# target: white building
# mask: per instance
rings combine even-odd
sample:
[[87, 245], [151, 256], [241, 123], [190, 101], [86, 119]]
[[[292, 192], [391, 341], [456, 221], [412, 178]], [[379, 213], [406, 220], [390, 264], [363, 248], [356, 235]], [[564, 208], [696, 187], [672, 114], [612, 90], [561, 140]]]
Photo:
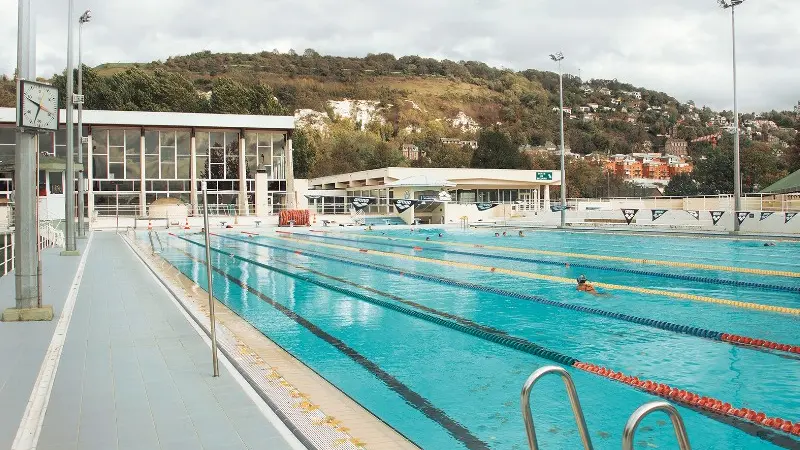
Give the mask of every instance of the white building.
[[[405, 223], [413, 223], [415, 218], [423, 222], [436, 223], [458, 223], [461, 217], [466, 216], [471, 221], [507, 216], [525, 211], [537, 211], [550, 208], [550, 186], [560, 186], [560, 172], [545, 170], [478, 169], [464, 168], [422, 168], [389, 167], [385, 168], [308, 179], [308, 191], [298, 192], [302, 208], [303, 199], [307, 199], [309, 209], [323, 215], [347, 214], [353, 197], [364, 197], [373, 199], [373, 204], [367, 207], [366, 214], [379, 216], [386, 220], [391, 217], [401, 217]], [[394, 200], [417, 200], [417, 205], [402, 213], [395, 211]], [[480, 212], [476, 206], [479, 202], [499, 206]]]
[[[158, 199], [171, 198], [177, 203], [185, 204], [190, 214], [201, 213], [198, 196], [201, 180], [208, 180], [209, 204], [214, 212], [247, 215], [255, 213], [257, 204], [270, 213], [294, 203], [292, 163], [292, 134], [295, 119], [291, 116], [268, 116], [83, 110], [85, 145], [75, 145], [75, 154], [82, 149], [86, 178], [86, 214], [90, 217], [119, 214], [144, 217], [148, 215], [149, 206]], [[65, 111], [61, 111], [61, 128], [58, 132], [40, 134], [38, 140], [39, 159], [47, 161], [47, 165], [41, 165], [39, 177], [40, 210], [51, 217], [64, 217], [64, 196], [66, 145]], [[14, 168], [16, 109], [0, 107], [0, 177], [10, 186]]]

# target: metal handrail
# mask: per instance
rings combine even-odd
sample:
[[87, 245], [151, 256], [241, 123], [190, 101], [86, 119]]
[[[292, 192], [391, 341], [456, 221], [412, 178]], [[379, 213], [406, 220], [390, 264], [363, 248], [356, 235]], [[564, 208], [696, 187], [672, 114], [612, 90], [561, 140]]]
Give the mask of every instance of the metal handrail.
[[624, 428], [622, 450], [633, 450], [633, 444], [636, 429], [645, 416], [655, 411], [663, 411], [670, 417], [678, 442], [679, 450], [691, 450], [689, 440], [684, 423], [679, 413], [675, 407], [668, 402], [660, 401], [654, 401], [643, 405], [636, 410], [630, 417]]
[[522, 390], [521, 397], [521, 402], [523, 417], [525, 424], [528, 442], [530, 450], [538, 450], [538, 445], [530, 405], [530, 395], [533, 385], [542, 377], [548, 374], [554, 373], [560, 376], [565, 385], [581, 439], [585, 450], [593, 450], [593, 448], [575, 386], [569, 374], [565, 369], [555, 366], [547, 366], [539, 369], [532, 373], [525, 383]]
[[159, 233], [155, 232], [154, 233], [155, 235], [159, 245], [160, 251], [163, 252], [164, 248], [162, 241], [161, 241]]

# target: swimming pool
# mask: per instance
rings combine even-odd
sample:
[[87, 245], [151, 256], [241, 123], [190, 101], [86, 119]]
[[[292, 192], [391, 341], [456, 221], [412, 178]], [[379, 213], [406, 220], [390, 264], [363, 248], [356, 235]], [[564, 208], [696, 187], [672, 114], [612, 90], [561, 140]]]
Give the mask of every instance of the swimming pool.
[[[619, 448], [624, 423], [637, 406], [660, 397], [574, 366], [576, 360], [707, 396], [794, 422], [800, 409], [800, 355], [788, 349], [755, 348], [723, 341], [729, 333], [795, 346], [800, 325], [798, 243], [782, 242], [775, 247], [739, 240], [526, 230], [526, 237], [494, 235], [497, 230], [422, 229], [412, 233], [406, 227], [393, 231], [268, 234], [249, 237], [241, 233], [216, 236], [212, 239], [215, 293], [222, 302], [300, 360], [421, 447], [428, 449], [473, 448], [526, 449], [518, 392], [529, 373], [542, 366], [560, 363], [574, 377], [595, 449]], [[790, 435], [694, 408], [679, 406], [694, 448], [752, 449], [789, 447], [798, 443]], [[531, 404], [542, 449], [582, 448], [563, 386], [556, 378], [545, 378], [534, 389]], [[201, 286], [206, 285], [201, 235], [167, 236], [162, 256]], [[675, 439], [666, 416], [654, 415], [645, 420], [636, 436], [636, 445], [645, 448], [675, 448]], [[575, 291], [574, 278], [582, 273], [611, 296], [597, 297]]]

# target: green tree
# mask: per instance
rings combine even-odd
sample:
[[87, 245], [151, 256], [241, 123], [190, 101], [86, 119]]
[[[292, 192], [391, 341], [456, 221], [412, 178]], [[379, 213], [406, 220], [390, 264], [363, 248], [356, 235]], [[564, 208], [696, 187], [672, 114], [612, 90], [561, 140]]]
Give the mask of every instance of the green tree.
[[316, 160], [316, 148], [312, 139], [309, 138], [309, 131], [302, 129], [296, 129], [293, 133], [292, 137], [293, 149], [293, 161], [294, 177], [302, 179], [309, 177]]
[[665, 189], [665, 196], [671, 196], [682, 197], [695, 196], [699, 194], [698, 186], [691, 174], [685, 173], [679, 174], [672, 177], [669, 183]]
[[503, 132], [496, 130], [486, 130], [481, 132], [478, 138], [478, 148], [472, 156], [471, 167], [480, 168], [513, 169], [520, 167], [521, 159], [518, 148], [514, 146], [510, 138]]

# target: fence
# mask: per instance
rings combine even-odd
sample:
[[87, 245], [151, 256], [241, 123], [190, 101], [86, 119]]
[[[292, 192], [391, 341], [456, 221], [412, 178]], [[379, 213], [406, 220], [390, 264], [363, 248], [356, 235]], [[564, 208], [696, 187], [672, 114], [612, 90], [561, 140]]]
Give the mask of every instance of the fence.
[[13, 231], [5, 231], [0, 234], [0, 277], [5, 275], [14, 269], [14, 235]]

